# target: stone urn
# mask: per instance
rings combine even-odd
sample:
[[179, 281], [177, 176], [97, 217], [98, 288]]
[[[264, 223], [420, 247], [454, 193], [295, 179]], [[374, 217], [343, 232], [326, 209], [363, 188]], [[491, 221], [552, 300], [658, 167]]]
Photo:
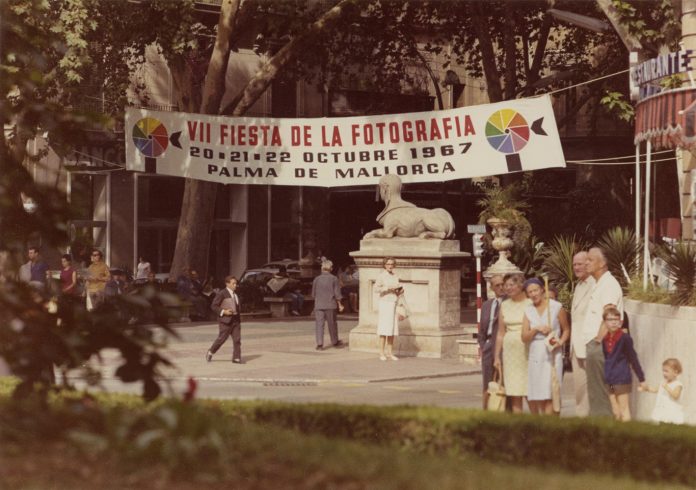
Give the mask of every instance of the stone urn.
[[487, 220], [487, 222], [492, 228], [492, 235], [493, 237], [492, 244], [494, 248], [499, 254], [497, 261], [490, 267], [486, 271], [483, 275], [488, 281], [491, 276], [500, 274], [503, 275], [510, 273], [521, 273], [520, 269], [509, 260], [510, 252], [514, 244], [511, 237], [512, 230], [509, 222], [504, 219], [494, 217]]

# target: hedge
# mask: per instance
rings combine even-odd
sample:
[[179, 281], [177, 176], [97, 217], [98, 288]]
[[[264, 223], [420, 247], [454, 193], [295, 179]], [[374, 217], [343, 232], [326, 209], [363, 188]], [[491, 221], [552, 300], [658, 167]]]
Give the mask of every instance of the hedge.
[[586, 471], [630, 476], [635, 479], [679, 483], [696, 487], [696, 427], [665, 424], [655, 425], [640, 422], [618, 423], [608, 419], [562, 418], [490, 413], [483, 411], [401, 406], [395, 407], [351, 406], [331, 404], [295, 404], [272, 402], [226, 402], [214, 402], [225, 412], [236, 417], [310, 433], [380, 444], [395, 444], [405, 448], [432, 453], [473, 453], [488, 460], [514, 464], [526, 464], [575, 472]]
[[[79, 394], [65, 395], [57, 398], [50, 417], [26, 418], [20, 415], [26, 411], [11, 404], [1, 393], [10, 387], [0, 382], [0, 410], [6, 420], [13, 420], [12, 424], [0, 424], [5, 436], [30, 432], [40, 436], [49, 436], [78, 426], [113, 435], [114, 425], [128, 421], [136, 427], [150, 424], [145, 417], [147, 412], [156, 412], [164, 406], [164, 414], [173, 410], [182, 415], [178, 419], [187, 427], [186, 420], [211, 418], [204, 432], [216, 432], [215, 421], [227, 415], [234, 419], [270, 425], [302, 432], [378, 445], [386, 445], [429, 454], [474, 455], [499, 463], [521, 464], [566, 471], [604, 473], [641, 480], [681, 483], [696, 488], [696, 427], [648, 424], [639, 422], [619, 423], [606, 419], [562, 418], [490, 413], [481, 411], [407, 406], [386, 407], [327, 404], [298, 404], [261, 401], [252, 402], [207, 400], [188, 405], [162, 399], [146, 406], [139, 397], [124, 395], [100, 395], [97, 401], [85, 404]], [[195, 438], [199, 437], [199, 429], [194, 429]]]

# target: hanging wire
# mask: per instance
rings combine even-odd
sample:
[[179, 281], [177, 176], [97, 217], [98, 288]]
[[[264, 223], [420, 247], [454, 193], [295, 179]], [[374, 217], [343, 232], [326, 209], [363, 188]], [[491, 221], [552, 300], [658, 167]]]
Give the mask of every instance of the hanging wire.
[[108, 165], [115, 167], [113, 170], [125, 169], [125, 166], [120, 164], [105, 160], [86, 153], [75, 150], [72, 151], [77, 155], [83, 156], [95, 161]]
[[[573, 162], [596, 162], [613, 160], [628, 159], [633, 159], [635, 162], [635, 153], [630, 155], [620, 156], [603, 158], [591, 159], [573, 160]], [[675, 150], [663, 150], [661, 151], [651, 152], [652, 155], [656, 155], [660, 154], [673, 152]]]
[[[579, 161], [567, 160], [566, 163], [577, 165], [635, 165], [635, 161], [631, 162], [609, 162], [587, 161]], [[670, 161], [674, 161], [677, 157], [672, 157], [668, 158], [654, 160], [651, 160], [651, 163]], [[641, 160], [639, 163], [641, 164], [646, 163], [646, 160]]]
[[558, 93], [564, 91], [569, 90], [576, 87], [593, 83], [597, 81], [613, 77], [622, 74], [629, 72], [631, 68], [623, 70], [614, 73], [582, 82], [562, 88], [558, 89], [552, 91], [521, 98], [535, 98], [540, 97], [546, 95], [550, 95]]

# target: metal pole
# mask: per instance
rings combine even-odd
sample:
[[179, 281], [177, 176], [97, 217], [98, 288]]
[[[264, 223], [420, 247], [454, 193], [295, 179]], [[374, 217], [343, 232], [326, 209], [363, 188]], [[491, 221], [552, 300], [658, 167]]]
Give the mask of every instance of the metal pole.
[[477, 302], [476, 300], [477, 308], [477, 323], [480, 323], [481, 318], [482, 300], [482, 285], [481, 262], [481, 258], [476, 256], [476, 286]]
[[[641, 235], [640, 219], [641, 215], [641, 180], [640, 157], [640, 142], [636, 143], [635, 172], [635, 182], [634, 186], [635, 198], [635, 230], [636, 246], [638, 247], [640, 243]], [[640, 252], [636, 252], [636, 272], [640, 270]]]
[[650, 259], [649, 247], [650, 229], [650, 195], [651, 173], [651, 141], [647, 139], [646, 155], [645, 200], [645, 214], [644, 223], [645, 231], [643, 257], [643, 289], [647, 291], [648, 283], [648, 271]]

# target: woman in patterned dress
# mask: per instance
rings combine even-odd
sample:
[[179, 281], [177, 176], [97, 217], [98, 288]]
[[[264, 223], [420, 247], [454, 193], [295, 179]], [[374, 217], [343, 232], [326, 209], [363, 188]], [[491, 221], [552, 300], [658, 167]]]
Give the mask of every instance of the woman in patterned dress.
[[521, 413], [523, 408], [523, 400], [527, 393], [528, 366], [527, 357], [527, 349], [521, 338], [522, 325], [525, 309], [532, 303], [527, 297], [523, 288], [524, 276], [520, 274], [505, 274], [504, 279], [504, 285], [507, 298], [501, 305], [499, 317], [498, 337], [496, 341], [494, 367], [500, 371], [502, 363], [502, 376], [506, 394], [510, 400], [513, 413]]
[[[562, 348], [570, 336], [570, 327], [568, 321], [567, 313], [559, 302], [552, 299], [547, 302], [543, 284], [537, 277], [526, 281], [524, 285], [525, 292], [533, 303], [526, 308], [522, 329], [522, 340], [529, 345], [528, 368], [528, 387], [527, 400], [532, 414], [554, 414], [552, 399], [552, 366], [556, 373], [556, 378], [560, 386], [563, 373]], [[546, 345], [546, 338], [553, 330], [554, 336], [551, 340], [553, 348], [550, 352]], [[547, 306], [550, 311], [550, 316], [547, 310]], [[551, 317], [551, 326], [548, 325]]]

